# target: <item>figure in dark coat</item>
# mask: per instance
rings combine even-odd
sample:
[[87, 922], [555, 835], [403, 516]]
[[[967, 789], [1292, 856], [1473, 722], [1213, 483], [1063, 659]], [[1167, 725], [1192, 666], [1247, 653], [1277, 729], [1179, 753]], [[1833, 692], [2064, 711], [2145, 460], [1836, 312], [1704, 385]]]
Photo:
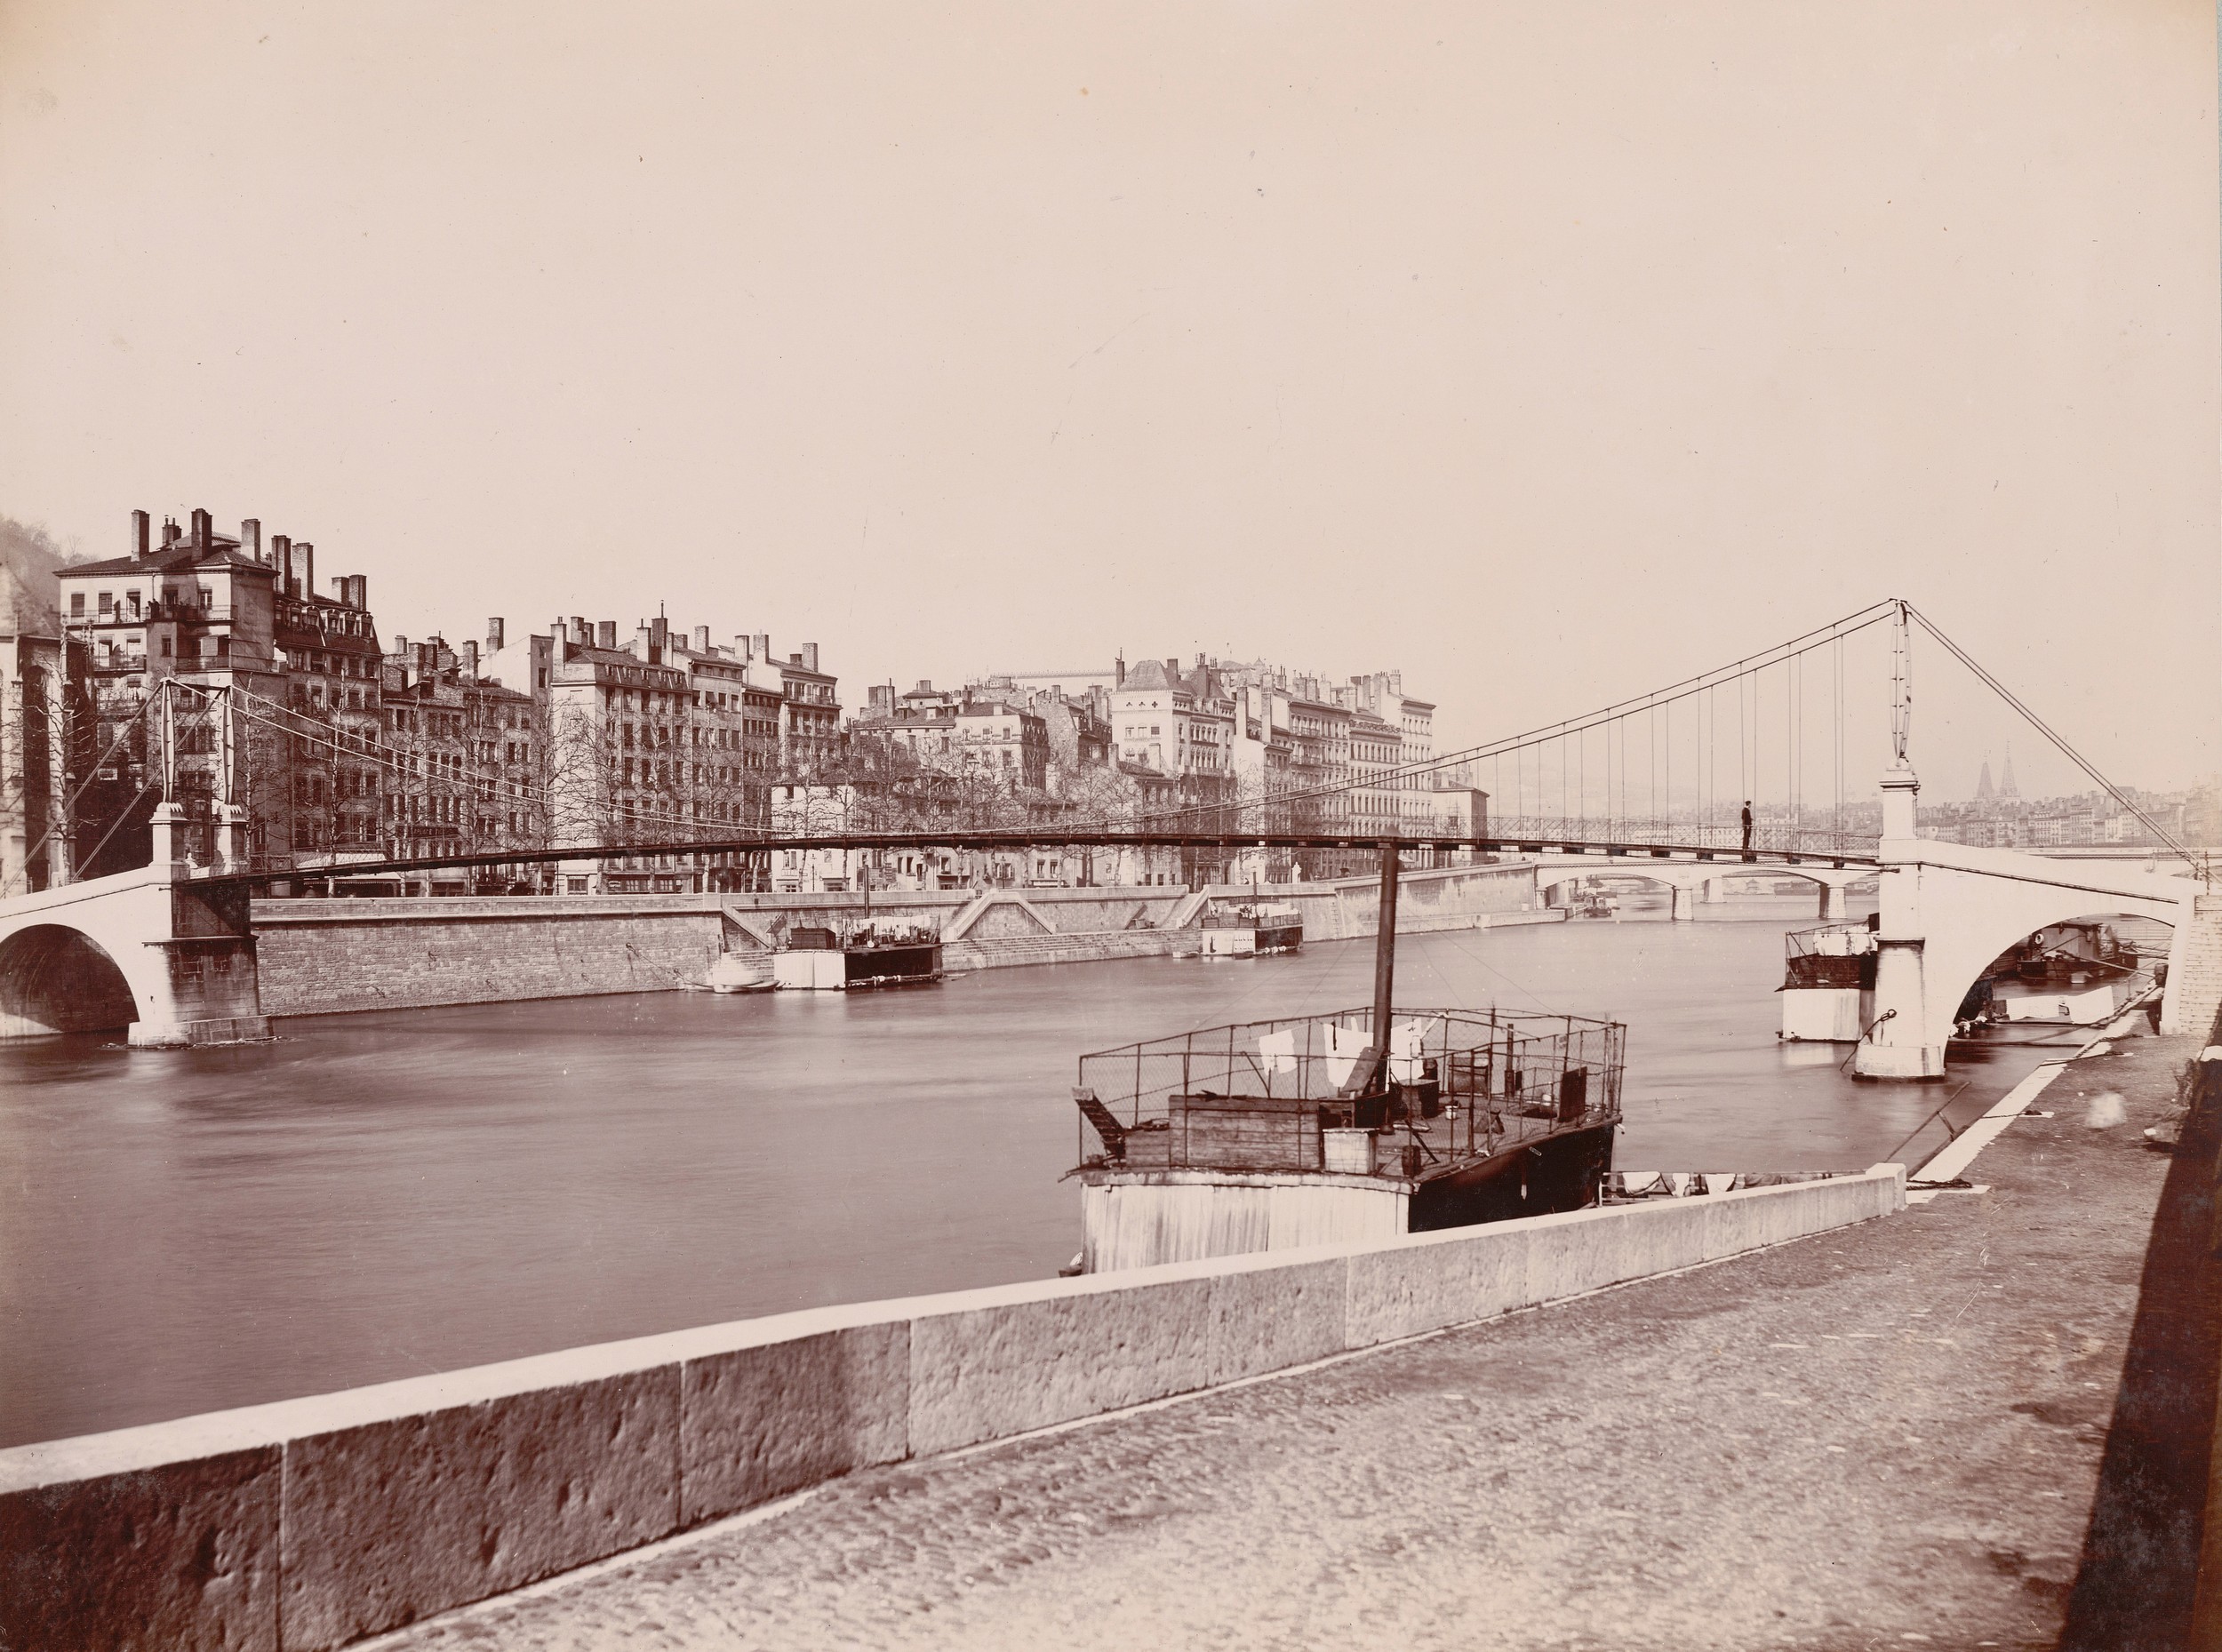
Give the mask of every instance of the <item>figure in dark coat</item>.
[[1751, 850], [1754, 823], [1754, 818], [1749, 800], [1746, 800], [1741, 811], [1742, 849], [1747, 852]]

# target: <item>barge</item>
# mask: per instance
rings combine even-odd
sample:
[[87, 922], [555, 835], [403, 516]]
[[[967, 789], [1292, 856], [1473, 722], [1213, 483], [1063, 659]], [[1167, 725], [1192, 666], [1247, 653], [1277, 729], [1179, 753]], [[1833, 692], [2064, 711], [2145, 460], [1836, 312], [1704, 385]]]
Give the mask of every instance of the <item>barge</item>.
[[1301, 914], [1295, 906], [1287, 905], [1248, 904], [1207, 911], [1201, 922], [1203, 956], [1250, 956], [1296, 951], [1304, 938]]
[[897, 930], [867, 925], [844, 936], [827, 928], [799, 928], [790, 932], [788, 946], [772, 955], [772, 984], [780, 990], [842, 991], [933, 984], [943, 978], [941, 947], [938, 934], [923, 929]]
[[1878, 954], [1876, 927], [1872, 920], [1860, 923], [1826, 924], [1786, 933], [1785, 979], [1780, 989], [1782, 1040], [1856, 1043], [1873, 1021]]
[[1967, 1030], [1985, 1026], [2093, 1026], [2110, 1021], [2154, 983], [2154, 976], [2138, 948], [2120, 937], [2112, 924], [2096, 920], [2076, 920], [2046, 926], [2003, 952], [1985, 970], [1955, 1012], [1955, 1024]]
[[1360, 1010], [1223, 1026], [1083, 1055], [1074, 1097], [1081, 1115], [1083, 1240], [1078, 1272], [1089, 1273], [1287, 1247], [1363, 1241], [1597, 1204], [1611, 1165], [1622, 1081], [1625, 1026], [1583, 1017], [1405, 1008], [1393, 1012], [1383, 1056]]

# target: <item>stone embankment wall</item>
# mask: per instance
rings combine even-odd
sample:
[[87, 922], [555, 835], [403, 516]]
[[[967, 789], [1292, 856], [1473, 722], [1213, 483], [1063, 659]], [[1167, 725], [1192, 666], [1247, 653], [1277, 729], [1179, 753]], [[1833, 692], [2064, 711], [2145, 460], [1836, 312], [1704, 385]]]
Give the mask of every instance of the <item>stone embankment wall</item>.
[[1859, 1176], [1539, 1217], [1355, 1245], [1281, 1252], [778, 1316], [641, 1339], [109, 1433], [0, 1451], [0, 1626], [11, 1652], [99, 1647], [270, 1652], [337, 1648], [739, 1512], [860, 1467], [952, 1451], [1703, 1264], [1902, 1209], [1904, 1169], [1885, 1164]]
[[[684, 988], [703, 979], [721, 954], [780, 946], [795, 927], [861, 923], [868, 914], [861, 895], [683, 895], [260, 899], [252, 906], [263, 1014], [290, 1016]], [[882, 892], [870, 898], [870, 919], [960, 932], [947, 944], [943, 961], [952, 970], [1156, 955], [1196, 949], [1193, 926], [1204, 905], [1184, 890], [1080, 888], [981, 891]], [[1532, 868], [1520, 865], [1406, 874], [1399, 905], [1399, 933], [1469, 927], [1522, 917], [1535, 902]], [[1378, 890], [1371, 879], [1346, 882], [1262, 887], [1258, 898], [1298, 906], [1313, 942], [1372, 936], [1378, 924]], [[1251, 898], [1247, 886], [1209, 891], [1221, 904]]]
[[2171, 946], [2163, 1032], [2194, 1033], [2210, 1026], [2222, 1009], [2222, 894], [2208, 893], [2194, 897], [2191, 921], [2182, 925]]

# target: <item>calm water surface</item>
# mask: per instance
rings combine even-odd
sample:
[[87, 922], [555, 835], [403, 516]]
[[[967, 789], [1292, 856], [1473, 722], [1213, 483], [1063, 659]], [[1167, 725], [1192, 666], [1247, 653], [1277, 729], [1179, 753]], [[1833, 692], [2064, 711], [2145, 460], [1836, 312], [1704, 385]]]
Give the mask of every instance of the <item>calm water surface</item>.
[[[1357, 1005], [1371, 995], [1371, 944], [1339, 943], [1259, 961], [1147, 960], [990, 971], [909, 992], [850, 995], [667, 994], [289, 1020], [272, 1046], [143, 1053], [79, 1040], [0, 1044], [0, 1445], [100, 1430], [786, 1309], [1045, 1277], [1079, 1249], [1078, 1184], [1059, 1181], [1080, 1145], [1068, 1090], [1080, 1052], [1196, 1026]], [[1667, 923], [1662, 906], [1620, 920], [1409, 938], [1399, 949], [1401, 1004], [1544, 1008], [1621, 1018], [1630, 1026], [1621, 1167], [1715, 1170], [1861, 1168], [1890, 1153], [1949, 1096], [1955, 1123], [1979, 1113], [2048, 1051], [1986, 1050], [1941, 1086], [1853, 1082], [1827, 1047], [1785, 1049], [1776, 1038], [1783, 930], [1813, 923], [1811, 899], [1754, 898], [1703, 908], [1700, 922]], [[1934, 1125], [1907, 1157], [1942, 1143]]]

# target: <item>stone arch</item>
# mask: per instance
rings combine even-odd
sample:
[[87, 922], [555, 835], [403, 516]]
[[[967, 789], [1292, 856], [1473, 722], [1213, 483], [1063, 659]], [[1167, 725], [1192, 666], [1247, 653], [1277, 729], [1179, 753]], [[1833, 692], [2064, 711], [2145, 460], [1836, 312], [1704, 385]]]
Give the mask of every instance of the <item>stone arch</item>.
[[0, 942], [0, 1036], [31, 1036], [120, 1029], [139, 1019], [134, 994], [125, 973], [104, 947], [81, 930], [60, 924], [33, 924], [12, 932]]
[[1548, 889], [1563, 883], [1589, 877], [1634, 879], [1670, 890], [1682, 887], [1685, 881], [1648, 866], [1643, 863], [1602, 862], [1563, 868], [1539, 866], [1537, 882], [1539, 889]]
[[[1987, 965], [2014, 945], [2055, 925], [2082, 922], [2106, 922], [2132, 917], [2151, 920], [2166, 925], [2173, 934], [2179, 927], [2178, 914], [2156, 911], [2158, 903], [2130, 900], [2109, 906], [2106, 898], [2081, 891], [2052, 890], [2058, 900], [2042, 905], [2027, 900], [2016, 903], [2025, 921], [2042, 912], [2045, 914], [2011, 927], [2002, 914], [1986, 922], [1967, 924], [1946, 944], [1932, 938], [1924, 950], [1923, 996], [1932, 1026], [1950, 1030], [1954, 1012]], [[2095, 899], [2100, 903], [2096, 910], [2089, 905]]]

